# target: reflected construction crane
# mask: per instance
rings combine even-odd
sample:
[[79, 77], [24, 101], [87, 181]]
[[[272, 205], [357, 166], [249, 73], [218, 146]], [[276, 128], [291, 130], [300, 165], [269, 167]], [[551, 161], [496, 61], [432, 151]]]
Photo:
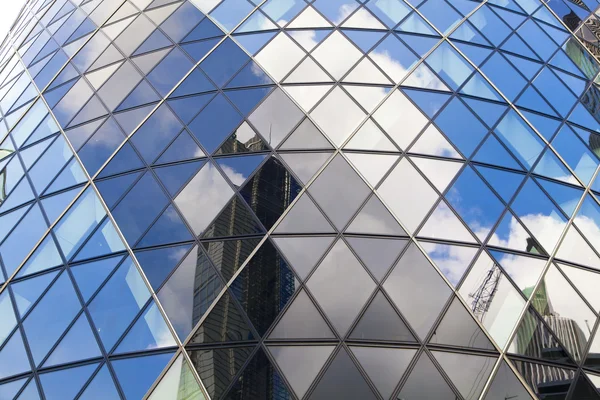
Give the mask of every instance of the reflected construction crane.
[[[468, 295], [472, 299], [471, 308], [472, 311], [479, 321], [483, 321], [484, 316], [488, 311], [495, 295], [497, 291], [499, 282], [502, 275], [501, 269], [495, 262], [488, 272], [480, 285], [474, 292]], [[541, 254], [540, 248], [536, 241], [530, 237], [527, 240], [526, 252], [533, 254]]]

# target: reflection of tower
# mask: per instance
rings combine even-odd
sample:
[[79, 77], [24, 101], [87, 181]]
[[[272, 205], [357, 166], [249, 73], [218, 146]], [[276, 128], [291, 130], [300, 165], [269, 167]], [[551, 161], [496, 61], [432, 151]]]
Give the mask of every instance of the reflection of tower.
[[[243, 198], [236, 196], [215, 221], [203, 237], [213, 239], [203, 243], [204, 249], [227, 282], [233, 276], [259, 242], [256, 217], [269, 229], [293, 200], [301, 188], [278, 159], [271, 156], [239, 190]], [[267, 240], [252, 257], [246, 268], [236, 279], [230, 289], [255, 328], [262, 335], [292, 296], [296, 288], [295, 277], [271, 242]], [[195, 335], [194, 343], [210, 345], [225, 342], [238, 342], [242, 346], [255, 339], [248, 328], [245, 316], [227, 293], [213, 309]], [[246, 350], [251, 351], [252, 347], [239, 347], [234, 349], [216, 348], [195, 352], [192, 358], [206, 386], [224, 391], [245, 360], [243, 355]], [[276, 375], [262, 368], [252, 368], [248, 367], [236, 384], [236, 398], [251, 398], [288, 399], [286, 385]], [[210, 302], [205, 300], [218, 288], [205, 288], [207, 278], [211, 267], [207, 257], [199, 250], [196, 278], [196, 288], [194, 302], [193, 323], [197, 322], [205, 312]], [[224, 151], [262, 145], [260, 138], [252, 137], [243, 144], [229, 141], [224, 145], [231, 147]], [[203, 287], [207, 294], [202, 294]]]
[[[0, 204], [5, 200], [7, 195], [6, 190], [6, 183], [7, 177], [6, 166], [2, 167], [0, 165]], [[10, 154], [12, 153], [12, 150], [2, 149], [0, 149], [0, 160], [4, 159], [5, 158]]]
[[588, 142], [591, 149], [600, 159], [600, 134], [594, 132], [590, 133], [590, 134]]

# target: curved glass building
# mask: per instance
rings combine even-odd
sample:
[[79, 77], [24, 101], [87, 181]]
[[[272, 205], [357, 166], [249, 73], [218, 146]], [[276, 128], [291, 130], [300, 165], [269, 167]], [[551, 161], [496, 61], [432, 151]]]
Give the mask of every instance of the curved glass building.
[[600, 400], [600, 21], [597, 0], [29, 0], [0, 48], [0, 400], [280, 400], [320, 399], [471, 400]]

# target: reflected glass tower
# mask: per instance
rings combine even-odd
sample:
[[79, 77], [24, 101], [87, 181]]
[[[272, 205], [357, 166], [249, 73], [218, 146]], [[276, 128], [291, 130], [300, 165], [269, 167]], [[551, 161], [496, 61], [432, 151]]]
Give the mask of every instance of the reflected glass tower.
[[0, 400], [220, 400], [383, 399], [406, 400], [575, 400], [600, 399], [600, 2], [588, 0], [28, 0], [0, 49]]

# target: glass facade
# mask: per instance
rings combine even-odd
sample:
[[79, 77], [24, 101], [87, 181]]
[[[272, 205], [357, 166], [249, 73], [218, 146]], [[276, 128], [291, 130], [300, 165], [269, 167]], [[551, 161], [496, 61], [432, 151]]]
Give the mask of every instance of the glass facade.
[[546, 400], [600, 398], [600, 2], [590, 0], [30, 0], [0, 48], [0, 400], [139, 399], [162, 400], [425, 399]]

